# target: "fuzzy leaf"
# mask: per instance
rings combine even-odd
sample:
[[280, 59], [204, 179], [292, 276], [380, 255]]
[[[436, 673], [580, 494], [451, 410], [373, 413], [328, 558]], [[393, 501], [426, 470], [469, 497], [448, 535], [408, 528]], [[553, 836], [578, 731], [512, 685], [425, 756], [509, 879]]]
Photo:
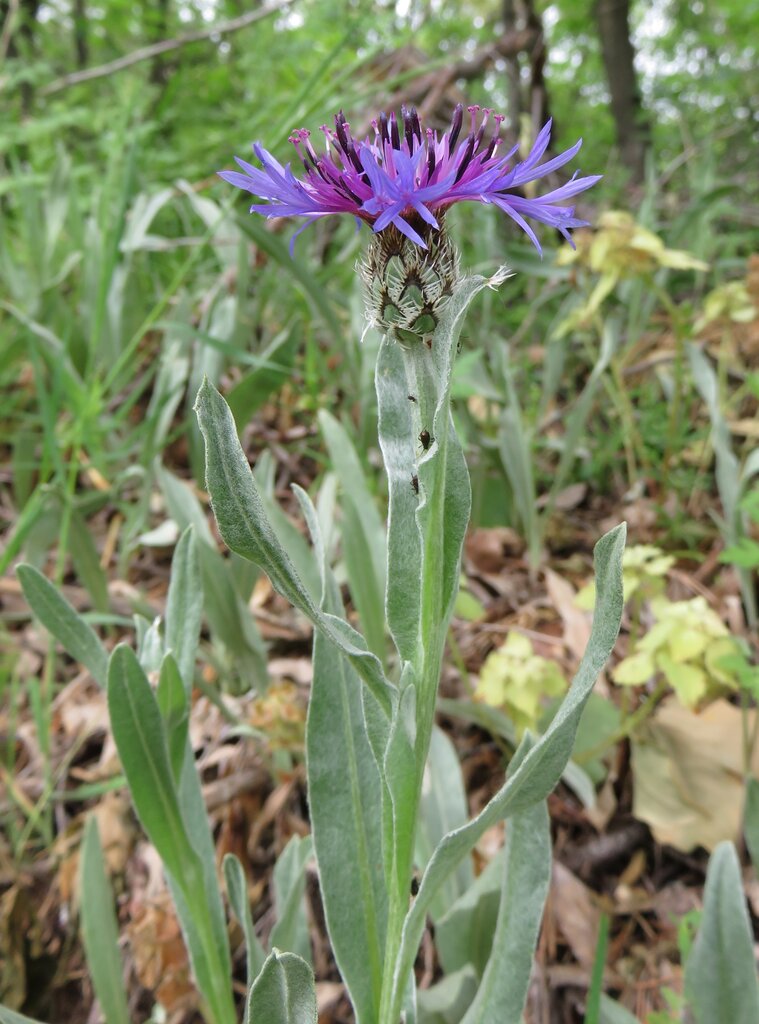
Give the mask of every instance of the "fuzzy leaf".
[[223, 861], [223, 869], [229, 902], [233, 912], [242, 926], [245, 938], [248, 988], [251, 986], [264, 965], [266, 954], [255, 932], [248, 895], [245, 873], [241, 863], [235, 855], [227, 853]]
[[755, 1024], [759, 1019], [759, 991], [751, 928], [744, 895], [739, 862], [733, 844], [725, 841], [716, 848], [709, 862], [704, 897], [704, 909], [700, 927], [686, 964], [685, 975], [685, 993], [692, 1005], [697, 1024], [715, 1024], [718, 1020], [734, 1024]]
[[247, 1003], [245, 1020], [246, 1024], [317, 1024], [318, 1016], [313, 972], [307, 963], [294, 954], [273, 949], [250, 990]]
[[253, 474], [240, 444], [232, 415], [222, 396], [206, 379], [199, 390], [195, 407], [206, 446], [206, 477], [213, 508], [222, 537], [232, 550], [258, 565], [267, 573], [275, 589], [301, 611], [342, 651], [348, 656], [383, 708], [389, 711], [391, 702], [390, 689], [378, 660], [367, 648], [365, 639], [345, 621], [322, 612], [298, 575], [288, 554], [265, 511]]
[[520, 1024], [531, 973], [531, 967], [551, 875], [551, 846], [549, 817], [546, 802], [542, 801], [527, 810], [514, 815], [508, 826], [502, 895], [492, 951], [476, 997], [461, 1024], [488, 1024], [497, 1019], [500, 1024]]
[[22, 564], [17, 567], [17, 574], [27, 600], [33, 612], [45, 628], [59, 641], [70, 656], [85, 666], [101, 686], [106, 686], [108, 663], [108, 654], [94, 631], [46, 577], [31, 565]]
[[195, 535], [192, 527], [188, 526], [180, 538], [173, 556], [165, 619], [165, 639], [167, 649], [172, 652], [188, 696], [191, 689], [203, 609], [203, 587]]
[[401, 948], [395, 972], [393, 1005], [398, 1007], [424, 930], [426, 915], [435, 892], [488, 828], [499, 821], [546, 798], [559, 779], [569, 759], [580, 717], [598, 675], [612, 651], [619, 629], [623, 607], [621, 559], [627, 527], [623, 524], [600, 539], [595, 550], [597, 599], [592, 631], [584, 657], [570, 689], [548, 729], [507, 778], [506, 783], [480, 814], [465, 826], [447, 835], [440, 843], [425, 871], [417, 897], [406, 918]]
[[129, 1024], [130, 1017], [126, 998], [121, 957], [118, 944], [118, 926], [114, 909], [114, 897], [107, 875], [95, 817], [91, 815], [87, 819], [81, 851], [80, 880], [82, 897], [81, 908], [81, 927], [88, 965], [97, 997], [108, 1024]]

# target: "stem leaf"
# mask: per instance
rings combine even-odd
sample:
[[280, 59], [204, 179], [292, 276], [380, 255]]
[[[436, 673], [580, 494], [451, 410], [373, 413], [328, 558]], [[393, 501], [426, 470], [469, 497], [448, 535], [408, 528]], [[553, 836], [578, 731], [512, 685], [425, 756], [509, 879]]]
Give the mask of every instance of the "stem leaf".
[[597, 599], [592, 631], [584, 657], [569, 691], [547, 731], [523, 757], [500, 791], [478, 815], [465, 826], [447, 835], [438, 846], [426, 870], [416, 899], [406, 918], [400, 954], [397, 962], [394, 983], [394, 1007], [398, 1006], [424, 930], [426, 915], [435, 892], [487, 829], [501, 820], [546, 798], [558, 781], [569, 759], [580, 717], [598, 675], [611, 653], [618, 633], [623, 606], [621, 559], [627, 527], [623, 523], [600, 539], [595, 549]]
[[527, 809], [514, 815], [508, 825], [501, 900], [491, 954], [475, 999], [461, 1024], [486, 1024], [497, 1019], [500, 1024], [520, 1024], [530, 978], [532, 962], [551, 875], [551, 849], [550, 824], [546, 801], [542, 801]]

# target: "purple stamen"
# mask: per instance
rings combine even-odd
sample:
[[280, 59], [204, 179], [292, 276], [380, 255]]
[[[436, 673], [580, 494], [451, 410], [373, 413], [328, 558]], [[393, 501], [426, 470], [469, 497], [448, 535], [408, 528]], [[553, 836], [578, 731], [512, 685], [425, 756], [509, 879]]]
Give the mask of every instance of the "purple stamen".
[[450, 156], [453, 152], [461, 130], [463, 121], [463, 108], [462, 104], [457, 104], [452, 117], [451, 126], [448, 136], [448, 155]]
[[390, 136], [393, 150], [400, 150], [400, 136], [396, 116], [393, 111], [390, 116]]

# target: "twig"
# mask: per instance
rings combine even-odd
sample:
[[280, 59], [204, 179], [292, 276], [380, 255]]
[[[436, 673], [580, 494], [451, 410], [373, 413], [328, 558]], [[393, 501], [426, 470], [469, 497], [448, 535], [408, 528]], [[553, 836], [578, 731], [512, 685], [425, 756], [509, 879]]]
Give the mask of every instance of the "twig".
[[489, 43], [479, 48], [468, 58], [446, 64], [444, 68], [434, 70], [423, 75], [413, 83], [413, 97], [410, 93], [410, 86], [406, 85], [386, 101], [387, 109], [393, 109], [404, 101], [414, 100], [419, 108], [419, 112], [422, 117], [428, 117], [434, 111], [448, 87], [460, 79], [469, 80], [476, 78], [488, 67], [499, 59], [510, 57], [524, 51], [530, 51], [537, 43], [537, 34], [532, 30], [520, 30], [513, 32], [507, 32], [493, 43]]
[[0, 60], [4, 60], [7, 55], [10, 45], [13, 32], [13, 23], [19, 7], [19, 0], [10, 0], [0, 36]]
[[40, 94], [44, 96], [56, 93], [74, 85], [111, 75], [139, 63], [195, 42], [206, 40], [214, 36], [228, 34], [239, 30], [290, 5], [295, 0], [277, 0], [273, 3], [225, 22], [210, 25], [206, 28], [190, 32], [140, 48], [122, 57], [102, 65], [68, 74], [49, 83], [41, 89]]

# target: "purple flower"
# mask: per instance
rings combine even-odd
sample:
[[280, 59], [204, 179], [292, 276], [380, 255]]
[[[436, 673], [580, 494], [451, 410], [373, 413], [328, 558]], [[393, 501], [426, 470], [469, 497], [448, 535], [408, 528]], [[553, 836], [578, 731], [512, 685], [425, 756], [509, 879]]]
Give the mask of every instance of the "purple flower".
[[[470, 133], [459, 142], [464, 117], [463, 106], [457, 105], [449, 130], [441, 135], [429, 128], [423, 129], [415, 108], [402, 108], [400, 124], [394, 113], [371, 122], [375, 137], [354, 141], [342, 111], [335, 116], [335, 129], [322, 125], [326, 146], [320, 156], [313, 148], [308, 130], [297, 130], [290, 137], [306, 172], [302, 179], [296, 178], [289, 163], [284, 168], [258, 141], [253, 147], [262, 169], [235, 157], [243, 172], [222, 170], [219, 175], [233, 185], [268, 201], [251, 205], [250, 211], [269, 217], [302, 216], [308, 219], [296, 236], [315, 219], [334, 214], [351, 214], [379, 232], [391, 224], [422, 248], [428, 248], [419, 230], [439, 228], [438, 216], [455, 203], [469, 200], [497, 205], [518, 224], [541, 253], [540, 243], [525, 217], [555, 227], [571, 243], [569, 229], [587, 224], [574, 216], [574, 206], [558, 205], [593, 186], [601, 176], [576, 177], [543, 196], [528, 199], [519, 194], [521, 187], [555, 171], [573, 158], [580, 148], [582, 140], [564, 152], [540, 164], [550, 140], [551, 120], [540, 132], [526, 160], [512, 163], [518, 147], [498, 156], [502, 115], [470, 105]], [[488, 134], [491, 115], [495, 128]]]

